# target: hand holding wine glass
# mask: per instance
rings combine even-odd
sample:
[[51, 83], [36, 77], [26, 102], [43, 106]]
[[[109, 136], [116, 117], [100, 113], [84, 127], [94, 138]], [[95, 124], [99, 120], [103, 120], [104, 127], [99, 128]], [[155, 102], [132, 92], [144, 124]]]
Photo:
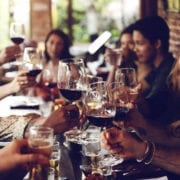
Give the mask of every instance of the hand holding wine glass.
[[124, 87], [124, 89], [128, 94], [129, 103], [135, 103], [136, 99], [138, 95], [138, 86], [136, 72], [134, 68], [118, 68], [120, 69], [116, 70], [115, 77], [115, 81], [121, 83]]
[[113, 48], [106, 46], [106, 48], [104, 56], [106, 61], [111, 65], [116, 67], [121, 65], [122, 59], [122, 49], [120, 48]]
[[[29, 129], [28, 138], [28, 147], [30, 152], [33, 153], [38, 153], [42, 154], [47, 157], [50, 158], [51, 152], [52, 152], [53, 140], [53, 129], [49, 127], [41, 126], [33, 126]], [[28, 179], [34, 178], [41, 179], [46, 179], [48, 175], [48, 171], [47, 166], [43, 166], [39, 164], [34, 163], [32, 166], [30, 173], [30, 178]]]
[[[37, 75], [41, 73], [43, 67], [43, 63], [42, 63], [38, 53], [36, 49], [37, 48], [27, 47], [24, 49], [23, 60], [23, 61], [21, 69], [24, 70], [28, 71], [27, 74], [27, 76], [35, 80], [36, 82]], [[28, 88], [27, 91], [27, 95], [30, 96], [34, 96], [34, 88], [32, 87], [33, 88]]]

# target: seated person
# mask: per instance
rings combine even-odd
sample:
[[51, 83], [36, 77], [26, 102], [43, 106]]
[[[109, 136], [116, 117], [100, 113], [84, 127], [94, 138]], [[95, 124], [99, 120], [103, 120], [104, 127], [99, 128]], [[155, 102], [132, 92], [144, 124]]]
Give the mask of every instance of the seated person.
[[49, 87], [48, 89], [44, 84], [44, 83], [42, 82], [47, 80], [43, 80], [43, 73], [45, 77], [45, 74], [48, 70], [49, 72], [53, 78], [50, 79], [56, 82], [57, 82], [57, 80], [58, 64], [61, 59], [63, 59], [71, 57], [70, 53], [69, 52], [70, 43], [68, 37], [64, 32], [59, 29], [52, 29], [47, 35], [45, 39], [45, 53], [44, 51], [45, 57], [45, 63], [44, 72], [42, 72], [39, 80], [39, 85], [38, 83], [35, 93], [36, 91], [36, 95], [41, 97], [45, 100], [51, 100], [51, 93], [54, 93], [55, 98], [59, 97], [58, 96], [58, 92], [57, 88], [54, 88], [54, 92], [51, 91]]
[[[180, 175], [180, 138], [179, 140], [180, 135], [179, 131], [180, 125], [180, 115], [179, 110], [180, 109], [176, 108], [169, 112], [171, 116], [167, 117], [172, 119], [168, 120], [169, 124], [165, 124], [163, 126], [157, 122], [147, 121], [147, 119], [135, 109], [130, 112], [128, 121], [127, 122], [127, 127], [120, 128], [112, 128], [107, 130], [102, 133], [102, 145], [111, 152], [125, 158], [133, 158], [148, 164], [152, 163], [167, 170], [176, 174]], [[180, 102], [178, 99], [180, 90], [179, 83], [179, 79], [180, 75], [179, 71], [180, 67], [180, 56], [170, 73], [169, 77], [171, 83], [169, 89], [171, 89], [173, 93], [172, 95], [177, 98], [175, 98], [179, 108]], [[135, 131], [138, 138], [134, 138], [130, 131], [127, 131], [127, 129]], [[169, 104], [170, 108], [173, 104]], [[172, 103], [175, 101], [170, 101]]]

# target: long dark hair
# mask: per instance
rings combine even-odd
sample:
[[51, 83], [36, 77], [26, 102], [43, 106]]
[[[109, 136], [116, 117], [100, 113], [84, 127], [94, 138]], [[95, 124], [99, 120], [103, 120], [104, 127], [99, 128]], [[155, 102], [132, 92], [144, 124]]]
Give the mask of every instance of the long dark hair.
[[146, 39], [147, 38], [152, 44], [154, 43], [159, 39], [161, 40], [162, 44], [162, 48], [161, 48], [163, 53], [167, 53], [169, 49], [169, 28], [165, 20], [159, 16], [148, 16], [150, 17], [146, 17], [137, 21], [136, 22], [134, 25], [134, 30], [140, 31]]
[[62, 30], [58, 29], [52, 29], [47, 35], [45, 39], [45, 56], [47, 61], [51, 60], [50, 59], [50, 57], [47, 51], [47, 47], [46, 44], [50, 37], [50, 36], [54, 34], [58, 36], [63, 40], [64, 46], [62, 50], [59, 54], [58, 58], [61, 59], [72, 57], [71, 56], [69, 52], [70, 42], [68, 37], [67, 34], [65, 34]]

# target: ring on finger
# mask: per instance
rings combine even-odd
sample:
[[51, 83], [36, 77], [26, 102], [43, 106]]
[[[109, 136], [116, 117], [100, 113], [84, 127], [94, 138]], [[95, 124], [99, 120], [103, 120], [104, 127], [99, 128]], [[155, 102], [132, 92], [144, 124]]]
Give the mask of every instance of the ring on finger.
[[20, 84], [23, 85], [27, 84], [27, 81], [20, 81]]

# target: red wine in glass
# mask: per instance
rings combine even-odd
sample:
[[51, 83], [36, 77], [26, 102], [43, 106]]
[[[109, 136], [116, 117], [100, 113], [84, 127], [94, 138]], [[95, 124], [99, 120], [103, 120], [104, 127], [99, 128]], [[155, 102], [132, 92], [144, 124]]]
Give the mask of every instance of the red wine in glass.
[[114, 116], [110, 117], [106, 116], [99, 116], [87, 115], [86, 117], [89, 121], [91, 123], [95, 125], [96, 126], [102, 127], [106, 127], [111, 126], [113, 119], [114, 121]]
[[31, 77], [35, 77], [39, 74], [40, 74], [42, 70], [40, 69], [35, 69], [31, 70], [26, 74]]
[[79, 58], [72, 58], [68, 59], [63, 59], [59, 61], [58, 72], [58, 76], [57, 80], [58, 84], [58, 88], [61, 95], [72, 103], [74, 101], [80, 100], [83, 95], [83, 93], [87, 88], [85, 87], [87, 87], [85, 79], [85, 70], [84, 63], [83, 59]]
[[129, 110], [129, 108], [127, 107], [116, 107], [116, 111], [115, 118], [113, 119], [117, 120], [121, 120], [126, 117], [127, 117]]
[[14, 43], [18, 45], [22, 43], [24, 41], [25, 31], [24, 24], [16, 22], [12, 22], [14, 23], [11, 23], [10, 28], [10, 38], [12, 41]]
[[11, 37], [12, 42], [18, 45], [22, 43], [24, 40], [24, 38], [20, 37]]
[[44, 85], [45, 86], [50, 89], [56, 88], [57, 87], [57, 83], [55, 82], [44, 81], [43, 83]]
[[72, 89], [59, 89], [60, 92], [62, 96], [70, 101], [76, 101], [80, 99], [81, 99], [83, 93], [82, 90]]

